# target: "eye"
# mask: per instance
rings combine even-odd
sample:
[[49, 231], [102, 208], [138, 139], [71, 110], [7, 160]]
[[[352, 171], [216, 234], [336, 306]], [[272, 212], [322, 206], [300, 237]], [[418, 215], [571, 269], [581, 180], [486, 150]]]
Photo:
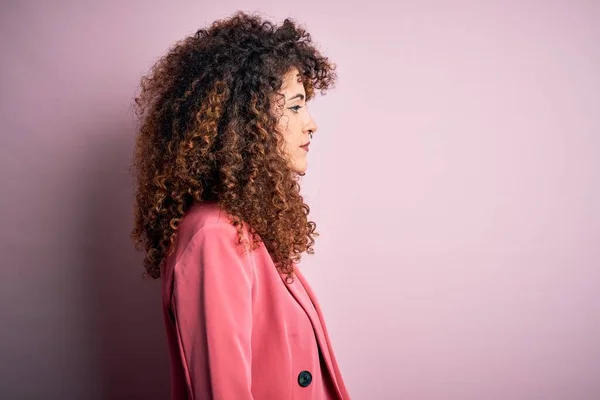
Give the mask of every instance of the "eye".
[[298, 113], [298, 110], [303, 107], [299, 105], [294, 106], [288, 108], [288, 109], [295, 113]]

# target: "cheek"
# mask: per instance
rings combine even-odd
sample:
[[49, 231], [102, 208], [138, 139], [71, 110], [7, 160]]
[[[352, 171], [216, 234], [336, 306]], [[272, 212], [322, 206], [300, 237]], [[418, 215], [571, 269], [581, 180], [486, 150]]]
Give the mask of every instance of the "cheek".
[[285, 132], [289, 131], [291, 121], [289, 116], [285, 114], [282, 115], [281, 115], [278, 121], [278, 129], [283, 133], [287, 133]]
[[283, 115], [279, 121], [278, 128], [281, 133], [285, 143], [286, 154], [293, 159], [301, 155], [300, 148], [304, 141], [301, 124], [292, 116]]
[[295, 154], [294, 150], [295, 146], [295, 142], [293, 136], [290, 132], [285, 130], [280, 130], [284, 142], [284, 146], [283, 147], [287, 157], [295, 158]]
[[296, 153], [297, 148], [298, 150], [298, 146], [296, 142], [292, 136], [291, 135], [287, 137], [286, 142], [286, 149], [287, 153], [294, 158], [297, 154]]
[[279, 129], [285, 142], [287, 147], [288, 146], [298, 142], [299, 138], [298, 131], [294, 125], [293, 121], [288, 121], [280, 123]]

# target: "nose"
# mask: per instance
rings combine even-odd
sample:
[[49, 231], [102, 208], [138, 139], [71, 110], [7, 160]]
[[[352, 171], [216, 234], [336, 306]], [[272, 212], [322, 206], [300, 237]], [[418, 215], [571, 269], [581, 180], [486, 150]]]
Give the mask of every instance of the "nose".
[[307, 122], [304, 127], [304, 133], [309, 134], [313, 134], [317, 131], [318, 127], [312, 116], [309, 115], [308, 121]]

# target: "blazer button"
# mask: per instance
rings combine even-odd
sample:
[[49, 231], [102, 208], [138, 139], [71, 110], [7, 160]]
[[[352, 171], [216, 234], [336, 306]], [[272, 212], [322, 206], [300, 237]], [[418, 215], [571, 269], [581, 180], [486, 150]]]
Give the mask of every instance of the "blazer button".
[[310, 385], [312, 381], [312, 376], [310, 372], [308, 371], [303, 371], [299, 374], [298, 378], [298, 382], [301, 387], [306, 387]]

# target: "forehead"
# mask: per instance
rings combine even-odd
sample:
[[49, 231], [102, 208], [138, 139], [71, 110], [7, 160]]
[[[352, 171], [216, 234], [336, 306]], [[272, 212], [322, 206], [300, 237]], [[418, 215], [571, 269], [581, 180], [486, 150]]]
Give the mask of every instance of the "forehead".
[[299, 71], [295, 68], [294, 68], [284, 75], [283, 80], [282, 91], [286, 93], [294, 92], [297, 93], [304, 93], [304, 86], [300, 76]]

